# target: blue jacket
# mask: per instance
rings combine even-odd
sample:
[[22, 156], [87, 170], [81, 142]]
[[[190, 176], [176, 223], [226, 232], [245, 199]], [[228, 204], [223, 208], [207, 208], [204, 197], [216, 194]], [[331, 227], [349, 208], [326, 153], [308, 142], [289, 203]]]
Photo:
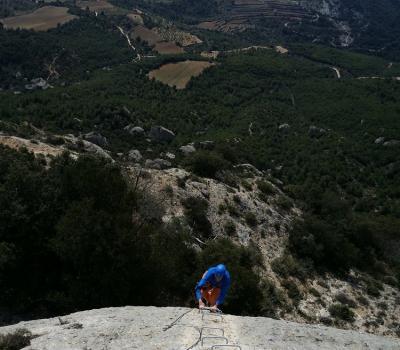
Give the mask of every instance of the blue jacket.
[[215, 278], [215, 273], [216, 269], [214, 265], [213, 267], [210, 267], [205, 275], [197, 284], [195, 288], [196, 300], [199, 300], [201, 297], [201, 288], [206, 287], [207, 283], [213, 287], [217, 287], [221, 289], [221, 291], [216, 303], [219, 305], [223, 303], [225, 297], [230, 285], [230, 273], [226, 270], [222, 280], [218, 282]]

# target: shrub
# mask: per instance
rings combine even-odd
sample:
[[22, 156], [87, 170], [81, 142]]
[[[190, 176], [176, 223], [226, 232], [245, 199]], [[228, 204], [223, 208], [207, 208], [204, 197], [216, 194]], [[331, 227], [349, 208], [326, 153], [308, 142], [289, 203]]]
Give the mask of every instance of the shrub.
[[222, 203], [221, 202], [218, 206], [218, 214], [220, 214], [220, 215], [224, 213], [226, 210], [226, 206]]
[[245, 220], [247, 224], [251, 227], [256, 227], [258, 223], [255, 214], [251, 212], [247, 212], [245, 215]]
[[363, 279], [363, 280], [365, 284], [367, 293], [372, 296], [377, 297], [379, 297], [383, 288], [383, 287], [382, 283], [369, 276], [365, 276]]
[[247, 191], [251, 191], [252, 189], [252, 184], [246, 180], [242, 180], [241, 183], [241, 184]]
[[265, 279], [267, 280], [262, 281], [261, 286], [262, 292], [263, 290], [264, 301], [261, 307], [261, 315], [273, 318], [277, 318], [278, 316], [277, 314], [278, 308], [283, 308], [287, 309], [289, 305], [285, 296], [282, 290], [276, 287], [273, 281]]
[[205, 238], [209, 238], [212, 232], [212, 226], [210, 222], [207, 217], [207, 213], [209, 204], [205, 199], [198, 197], [191, 196], [185, 199], [182, 203], [185, 208], [185, 215], [188, 221], [189, 225], [193, 228], [195, 232], [199, 232]]
[[262, 180], [258, 180], [260, 181], [257, 181], [257, 186], [260, 192], [265, 195], [271, 195], [275, 193], [275, 189], [272, 184], [271, 184], [268, 182]]
[[285, 195], [281, 195], [276, 199], [276, 203], [281, 209], [288, 210], [292, 208], [293, 207], [293, 203], [291, 199], [290, 199], [286, 196]]
[[235, 194], [233, 197], [233, 201], [237, 204], [241, 204], [241, 199], [239, 195]]
[[233, 205], [231, 204], [227, 204], [227, 209], [229, 213], [232, 217], [239, 217], [239, 212], [237, 208]]
[[231, 237], [235, 235], [236, 231], [236, 227], [233, 221], [227, 221], [224, 226], [224, 230], [227, 235]]
[[382, 310], [385, 310], [385, 312], [388, 308], [388, 306], [386, 302], [380, 302], [376, 305]]
[[330, 326], [334, 323], [333, 322], [331, 318], [325, 316], [321, 316], [319, 319], [319, 321], [325, 325]]
[[0, 335], [0, 350], [19, 350], [28, 346], [31, 344], [32, 335], [28, 330], [24, 329], [18, 329], [13, 333], [6, 334], [4, 335]]
[[186, 178], [184, 177], [181, 178], [180, 176], [177, 180], [177, 183], [178, 187], [183, 188], [187, 187], [186, 186]]
[[312, 295], [318, 298], [322, 296], [321, 295], [319, 291], [313, 287], [311, 287], [310, 290], [309, 290]]
[[293, 304], [297, 305], [300, 301], [302, 298], [302, 294], [297, 285], [293, 280], [287, 279], [282, 281], [282, 285], [287, 291], [287, 293], [290, 299], [292, 300]]
[[214, 152], [201, 151], [195, 153], [189, 161], [191, 167], [193, 172], [197, 175], [210, 178], [215, 178], [217, 172], [227, 169], [229, 165], [229, 163], [218, 155], [218, 154]]
[[173, 187], [170, 185], [166, 185], [163, 189], [163, 190], [166, 194], [169, 197], [173, 197]]
[[350, 307], [353, 308], [357, 307], [357, 305], [355, 301], [349, 297], [344, 293], [339, 293], [335, 295], [335, 300], [336, 300], [341, 303]]
[[365, 297], [361, 295], [357, 297], [357, 301], [362, 305], [365, 306], [369, 306], [370, 303], [368, 299]]
[[355, 315], [353, 311], [346, 305], [345, 305], [337, 303], [335, 304], [330, 305], [328, 310], [332, 317], [336, 319], [338, 319], [349, 322], [353, 322], [354, 320]]
[[288, 278], [289, 276], [296, 277], [302, 280], [307, 276], [307, 272], [300, 262], [294, 259], [292, 255], [284, 253], [284, 255], [275, 259], [271, 262], [271, 266], [272, 270], [281, 276], [281, 277]]

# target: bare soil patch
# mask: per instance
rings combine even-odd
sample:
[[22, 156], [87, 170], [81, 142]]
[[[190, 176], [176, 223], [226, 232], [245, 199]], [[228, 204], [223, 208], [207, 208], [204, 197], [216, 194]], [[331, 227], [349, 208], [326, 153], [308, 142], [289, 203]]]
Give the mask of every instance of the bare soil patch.
[[158, 34], [151, 30], [141, 25], [140, 25], [136, 27], [132, 33], [132, 37], [135, 39], [139, 38], [143, 41], [147, 42], [150, 46], [153, 46], [158, 43], [162, 41], [162, 39]]
[[131, 13], [127, 14], [127, 16], [134, 24], [143, 25], [143, 19], [141, 15], [136, 13]]
[[61, 25], [79, 17], [68, 13], [68, 8], [64, 7], [46, 6], [41, 8], [40, 8], [33, 12], [28, 14], [18, 16], [10, 17], [0, 20], [1, 23], [3, 23], [4, 27], [8, 29], [31, 29], [37, 31], [45, 31], [52, 28], [56, 28], [59, 24]]
[[171, 42], [159, 42], [155, 45], [154, 50], [161, 54], [179, 54], [184, 53], [184, 49], [183, 48], [178, 46], [175, 43]]
[[155, 79], [163, 83], [172, 87], [174, 86], [178, 89], [184, 89], [187, 85], [192, 77], [198, 76], [207, 68], [214, 65], [214, 63], [203, 61], [190, 61], [188, 60], [183, 62], [166, 64], [157, 69], [150, 72], [148, 77], [151, 79]]

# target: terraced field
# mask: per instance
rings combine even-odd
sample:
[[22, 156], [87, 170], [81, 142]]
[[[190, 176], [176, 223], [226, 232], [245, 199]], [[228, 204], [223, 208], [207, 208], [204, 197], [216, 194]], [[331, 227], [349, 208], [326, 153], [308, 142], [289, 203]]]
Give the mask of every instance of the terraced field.
[[151, 79], [155, 79], [165, 84], [178, 89], [184, 89], [192, 78], [198, 76], [207, 68], [215, 64], [209, 62], [203, 61], [190, 61], [188, 60], [183, 62], [166, 64], [157, 69], [150, 72], [148, 77]]
[[287, 0], [235, 0], [225, 7], [226, 14], [229, 18], [238, 20], [261, 17], [282, 17], [292, 19], [296, 19], [309, 17], [310, 13], [293, 1]]
[[224, 32], [241, 31], [251, 27], [252, 20], [262, 18], [280, 18], [288, 20], [295, 20], [312, 18], [313, 14], [294, 1], [290, 0], [234, 0], [232, 1], [226, 1], [221, 4], [221, 12], [222, 14], [220, 18], [204, 21], [198, 24], [199, 28]]
[[68, 13], [68, 8], [64, 7], [45, 6], [40, 8], [33, 12], [28, 14], [18, 16], [10, 17], [0, 20], [4, 27], [8, 29], [31, 29], [37, 31], [45, 31], [52, 28], [56, 28], [59, 24], [61, 25], [79, 17]]

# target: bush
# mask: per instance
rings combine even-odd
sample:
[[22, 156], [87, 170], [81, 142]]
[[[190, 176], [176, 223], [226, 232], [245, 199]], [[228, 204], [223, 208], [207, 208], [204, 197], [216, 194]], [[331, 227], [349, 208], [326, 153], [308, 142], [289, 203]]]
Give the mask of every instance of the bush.
[[312, 287], [311, 286], [310, 290], [309, 290], [312, 295], [318, 298], [322, 296], [321, 295], [320, 292], [316, 289]]
[[349, 297], [344, 293], [339, 293], [335, 295], [335, 300], [336, 300], [342, 304], [346, 305], [352, 308], [358, 307], [355, 301]]
[[24, 329], [18, 329], [13, 333], [6, 334], [4, 335], [0, 335], [0, 350], [19, 350], [28, 346], [31, 344], [32, 335], [28, 330]]
[[294, 305], [298, 305], [298, 304], [302, 298], [302, 294], [297, 285], [293, 280], [287, 279], [282, 281], [282, 285], [287, 291], [289, 297], [292, 301]]
[[268, 182], [262, 180], [258, 180], [260, 181], [257, 181], [257, 186], [260, 192], [265, 195], [272, 195], [275, 193], [275, 189], [273, 185]]
[[365, 297], [361, 295], [357, 297], [357, 301], [362, 305], [365, 306], [369, 306], [370, 304], [369, 300]]
[[252, 184], [246, 180], [242, 180], [241, 183], [242, 186], [248, 191], [252, 191]]
[[203, 177], [214, 178], [216, 177], [216, 173], [223, 170], [228, 169], [229, 163], [218, 155], [218, 154], [214, 152], [201, 151], [195, 153], [189, 161], [192, 170], [195, 174]]
[[240, 214], [237, 208], [232, 204], [227, 204], [227, 208], [228, 212], [230, 215], [230, 216], [235, 217], [239, 217]]
[[354, 320], [355, 315], [353, 311], [346, 305], [335, 303], [337, 304], [334, 304], [330, 305], [328, 310], [332, 317], [348, 322], [353, 322]]
[[290, 210], [293, 206], [293, 204], [292, 200], [287, 197], [288, 196], [282, 195], [276, 199], [276, 205], [282, 209], [286, 210]]
[[224, 226], [224, 230], [227, 235], [231, 237], [235, 235], [236, 233], [236, 227], [234, 222], [232, 221], [227, 221]]
[[207, 214], [209, 204], [204, 198], [196, 197], [192, 196], [185, 199], [182, 203], [185, 208], [185, 215], [189, 224], [193, 229], [194, 231], [199, 233], [205, 238], [209, 238], [212, 233], [212, 225], [208, 219]]
[[271, 266], [272, 270], [282, 277], [287, 279], [289, 276], [296, 277], [302, 280], [307, 276], [307, 272], [300, 262], [294, 259], [292, 255], [288, 254], [284, 254], [284, 255], [275, 259], [271, 262]]
[[258, 223], [255, 214], [251, 212], [247, 212], [245, 215], [245, 220], [247, 224], [251, 227], [256, 227]]

